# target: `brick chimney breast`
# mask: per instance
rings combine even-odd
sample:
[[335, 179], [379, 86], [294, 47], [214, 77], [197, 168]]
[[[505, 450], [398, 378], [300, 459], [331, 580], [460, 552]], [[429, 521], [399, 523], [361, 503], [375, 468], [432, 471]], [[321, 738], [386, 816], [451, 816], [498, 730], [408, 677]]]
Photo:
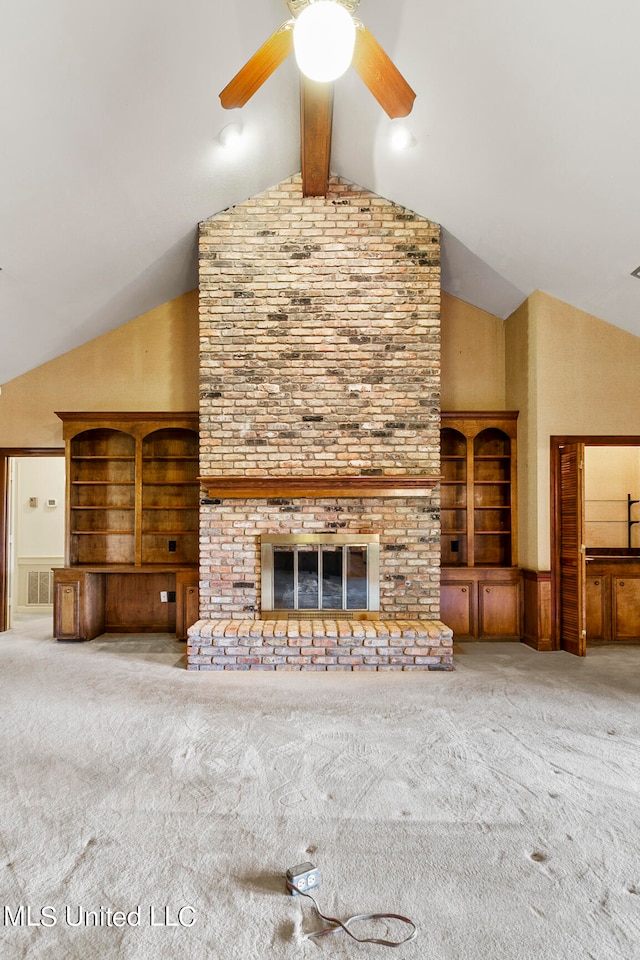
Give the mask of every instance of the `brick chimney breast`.
[[[218, 214], [200, 224], [200, 474], [206, 478], [381, 478], [439, 477], [440, 379], [440, 225], [343, 180], [332, 178], [327, 198], [303, 198], [300, 174], [263, 193]], [[201, 511], [201, 617], [254, 622], [260, 618], [260, 534], [373, 531], [380, 534], [380, 618], [434, 621], [439, 615], [439, 489], [436, 485], [427, 496], [354, 496], [289, 498], [286, 493], [245, 499], [205, 496]], [[436, 661], [445, 668], [451, 652], [450, 645]]]

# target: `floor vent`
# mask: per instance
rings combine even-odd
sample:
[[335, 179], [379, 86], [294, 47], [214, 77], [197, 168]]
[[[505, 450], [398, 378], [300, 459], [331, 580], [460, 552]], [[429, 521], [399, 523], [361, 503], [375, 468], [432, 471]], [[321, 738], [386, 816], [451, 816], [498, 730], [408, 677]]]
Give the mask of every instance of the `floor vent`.
[[28, 572], [28, 596], [27, 603], [31, 605], [53, 604], [53, 576], [52, 571], [44, 571], [32, 570]]

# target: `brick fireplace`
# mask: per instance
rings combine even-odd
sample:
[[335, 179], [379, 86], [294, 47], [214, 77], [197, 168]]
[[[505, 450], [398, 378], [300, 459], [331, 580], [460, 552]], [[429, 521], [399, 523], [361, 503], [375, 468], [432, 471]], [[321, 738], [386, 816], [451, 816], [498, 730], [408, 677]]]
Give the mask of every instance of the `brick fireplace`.
[[[440, 269], [438, 225], [345, 181], [333, 179], [326, 198], [303, 198], [300, 175], [200, 224], [200, 470], [203, 486], [200, 526], [200, 619], [190, 630], [188, 665], [193, 670], [252, 669], [372, 670], [451, 669], [452, 632], [439, 621], [440, 541], [439, 509], [440, 343]], [[299, 611], [282, 620], [261, 609], [261, 536], [293, 535], [379, 535], [379, 610], [366, 620]]]

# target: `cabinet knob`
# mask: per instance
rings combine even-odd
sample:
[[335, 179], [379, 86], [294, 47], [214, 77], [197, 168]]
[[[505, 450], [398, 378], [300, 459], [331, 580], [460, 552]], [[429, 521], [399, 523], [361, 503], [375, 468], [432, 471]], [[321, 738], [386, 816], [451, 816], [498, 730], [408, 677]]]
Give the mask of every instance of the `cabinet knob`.
[[491, 588], [487, 587], [486, 586], [485, 591], [486, 593], [490, 593], [491, 592]]
[[71, 593], [71, 588], [67, 587], [66, 589], [65, 587], [65, 593], [67, 593], [67, 594]]
[[194, 589], [193, 588], [189, 588], [188, 593], [192, 595], [194, 593]]
[[625, 585], [624, 581], [620, 581], [619, 583], [620, 587], [624, 587]]
[[461, 588], [461, 592], [464, 593], [468, 592], [467, 591], [467, 588], [463, 588], [465, 587]]
[[595, 580], [594, 583], [595, 586], [599, 586], [600, 585], [600, 581], [599, 580]]

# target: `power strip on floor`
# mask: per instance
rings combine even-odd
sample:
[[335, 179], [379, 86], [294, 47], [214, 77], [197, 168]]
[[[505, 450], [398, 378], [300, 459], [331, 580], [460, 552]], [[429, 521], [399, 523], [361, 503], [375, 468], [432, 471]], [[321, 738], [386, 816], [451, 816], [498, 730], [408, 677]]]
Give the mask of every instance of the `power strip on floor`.
[[319, 870], [310, 862], [305, 862], [288, 869], [286, 873], [287, 887], [292, 896], [296, 896], [307, 893], [308, 891], [317, 889], [319, 885]]

